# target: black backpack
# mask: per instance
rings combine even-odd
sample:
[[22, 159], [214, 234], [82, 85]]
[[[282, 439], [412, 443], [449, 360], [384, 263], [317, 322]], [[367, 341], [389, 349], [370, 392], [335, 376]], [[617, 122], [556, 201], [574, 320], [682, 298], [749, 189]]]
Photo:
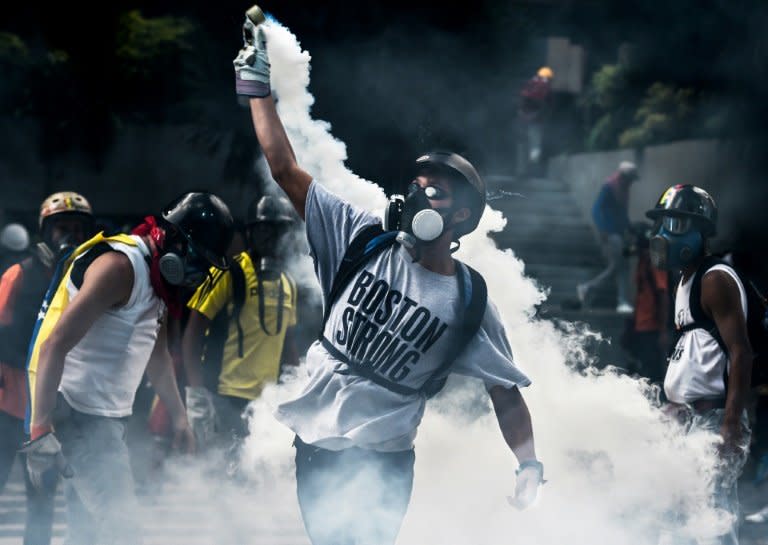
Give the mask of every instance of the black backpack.
[[693, 322], [676, 330], [674, 342], [671, 349], [674, 350], [680, 337], [686, 332], [695, 329], [703, 329], [709, 332], [723, 351], [727, 354], [727, 348], [717, 329], [715, 322], [707, 316], [701, 306], [701, 286], [703, 274], [716, 265], [721, 264], [729, 266], [737, 273], [746, 292], [747, 306], [747, 331], [749, 340], [754, 356], [752, 370], [751, 385], [754, 387], [768, 383], [768, 331], [766, 321], [768, 306], [765, 296], [761, 294], [754, 282], [731, 264], [716, 256], [708, 256], [695, 273], [692, 282], [690, 296], [690, 309]]
[[336, 372], [362, 376], [390, 390], [404, 395], [421, 394], [429, 398], [440, 392], [445, 385], [450, 368], [479, 330], [484, 316], [487, 303], [487, 288], [483, 277], [475, 270], [457, 260], [457, 271], [460, 293], [464, 307], [463, 326], [460, 332], [453, 337], [448, 357], [419, 388], [413, 388], [393, 382], [379, 375], [370, 368], [352, 360], [338, 350], [323, 334], [333, 306], [355, 274], [372, 258], [393, 245], [396, 241], [396, 232], [383, 230], [381, 224], [374, 224], [363, 229], [351, 242], [334, 277], [331, 289], [326, 299], [324, 315], [318, 338], [326, 350], [336, 359], [346, 365], [346, 369]]

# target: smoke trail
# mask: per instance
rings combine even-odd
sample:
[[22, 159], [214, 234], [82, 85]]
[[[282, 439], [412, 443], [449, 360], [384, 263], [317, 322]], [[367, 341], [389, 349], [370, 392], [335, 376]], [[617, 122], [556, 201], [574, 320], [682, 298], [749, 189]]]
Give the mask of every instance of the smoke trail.
[[[485, 233], [504, 227], [500, 213], [487, 210], [478, 231], [466, 238], [459, 255], [485, 275], [491, 296], [498, 306], [520, 367], [533, 379], [533, 386], [523, 391], [533, 417], [539, 455], [546, 465], [547, 480], [538, 504], [524, 513], [513, 510], [504, 499], [513, 491], [515, 462], [501, 437], [478, 383], [454, 380], [451, 389], [429, 406], [417, 442], [416, 478], [413, 499], [399, 541], [401, 545], [445, 544], [458, 545], [532, 541], [539, 544], [651, 544], [670, 511], [677, 511], [677, 524], [696, 537], [716, 533], [724, 521], [706, 502], [707, 492], [702, 476], [712, 473], [716, 463], [711, 436], [703, 434], [683, 439], [675, 427], [663, 422], [659, 411], [650, 405], [648, 385], [611, 371], [574, 374], [567, 362], [578, 357], [579, 338], [533, 316], [533, 307], [546, 297], [524, 273], [524, 264], [509, 251], [498, 251]], [[330, 135], [330, 124], [310, 118], [313, 97], [308, 92], [310, 58], [287, 28], [272, 21], [267, 29], [274, 90], [279, 98], [278, 109], [301, 166], [323, 184], [353, 203], [371, 210], [381, 210], [386, 202], [381, 188], [366, 182], [345, 168], [346, 147]], [[261, 399], [252, 404], [251, 435], [245, 451], [245, 462], [259, 479], [273, 479], [272, 486], [288, 494], [293, 485], [290, 479], [291, 435], [270, 417], [271, 407], [290, 390], [300, 387], [301, 377], [295, 383], [267, 389]]]

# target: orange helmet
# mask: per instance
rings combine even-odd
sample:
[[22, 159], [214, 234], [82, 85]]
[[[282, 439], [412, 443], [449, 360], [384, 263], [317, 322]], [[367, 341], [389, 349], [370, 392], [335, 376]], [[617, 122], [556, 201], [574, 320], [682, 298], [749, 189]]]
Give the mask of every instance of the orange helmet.
[[537, 73], [538, 77], [549, 79], [553, 79], [554, 75], [553, 71], [550, 67], [544, 66], [539, 69]]
[[58, 214], [69, 213], [74, 213], [89, 216], [93, 215], [92, 208], [87, 199], [78, 193], [69, 191], [55, 193], [47, 197], [41, 205], [39, 216], [39, 225], [42, 229], [45, 219]]

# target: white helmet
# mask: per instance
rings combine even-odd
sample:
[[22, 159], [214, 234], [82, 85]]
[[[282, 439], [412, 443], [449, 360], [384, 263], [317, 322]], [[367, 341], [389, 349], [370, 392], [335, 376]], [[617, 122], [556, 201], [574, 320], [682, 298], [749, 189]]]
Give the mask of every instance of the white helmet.
[[10, 251], [17, 252], [21, 252], [27, 249], [29, 245], [30, 239], [28, 231], [23, 225], [16, 223], [12, 223], [5, 226], [0, 233], [0, 246]]
[[634, 162], [630, 161], [622, 161], [619, 165], [618, 170], [621, 175], [626, 178], [634, 180], [638, 178], [637, 166]]

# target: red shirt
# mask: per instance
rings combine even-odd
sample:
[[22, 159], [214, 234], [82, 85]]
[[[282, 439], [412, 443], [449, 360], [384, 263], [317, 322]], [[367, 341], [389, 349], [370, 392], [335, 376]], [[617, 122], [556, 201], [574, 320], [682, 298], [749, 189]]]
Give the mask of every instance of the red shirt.
[[[0, 361], [0, 410], [22, 420], [25, 416], [28, 398], [26, 370], [17, 368]], [[0, 325], [7, 326], [12, 323], [16, 299], [23, 282], [23, 268], [17, 264], [7, 269], [0, 280]]]
[[660, 323], [659, 302], [667, 296], [668, 287], [667, 272], [658, 270], [652, 266], [647, 251], [639, 256], [636, 272], [636, 281], [637, 291], [635, 305], [635, 330], [639, 332], [658, 331], [665, 325]]

